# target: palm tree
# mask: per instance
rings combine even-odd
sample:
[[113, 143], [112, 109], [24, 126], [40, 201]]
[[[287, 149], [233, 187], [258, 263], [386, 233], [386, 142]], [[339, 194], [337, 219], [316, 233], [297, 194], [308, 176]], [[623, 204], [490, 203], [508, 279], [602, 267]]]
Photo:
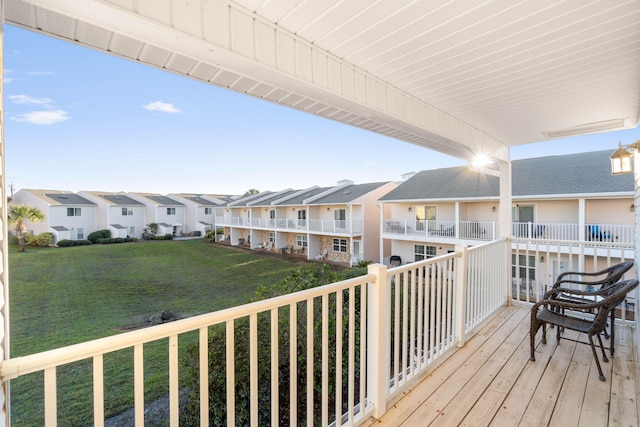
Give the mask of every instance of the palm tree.
[[14, 205], [9, 207], [8, 222], [10, 224], [16, 224], [15, 229], [16, 236], [18, 240], [19, 252], [25, 252], [25, 237], [27, 233], [26, 221], [39, 222], [43, 220], [45, 216], [39, 209], [25, 205]]

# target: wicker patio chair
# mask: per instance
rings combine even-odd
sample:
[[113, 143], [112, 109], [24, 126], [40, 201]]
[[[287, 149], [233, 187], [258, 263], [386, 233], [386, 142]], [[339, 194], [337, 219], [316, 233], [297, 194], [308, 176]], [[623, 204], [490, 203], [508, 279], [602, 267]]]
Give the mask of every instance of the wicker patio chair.
[[[546, 293], [544, 300], [533, 305], [531, 312], [530, 337], [530, 360], [535, 362], [535, 337], [538, 331], [542, 326], [542, 343], [546, 345], [546, 324], [553, 325], [559, 328], [565, 328], [587, 334], [588, 339], [595, 359], [601, 381], [607, 381], [602, 370], [593, 339], [596, 335], [602, 354], [603, 362], [609, 362], [602, 341], [601, 334], [606, 327], [610, 313], [624, 300], [627, 294], [638, 286], [638, 281], [633, 279], [618, 282], [595, 292], [589, 292], [566, 288], [556, 288]], [[592, 303], [577, 303], [556, 299], [557, 295], [564, 294], [594, 298]], [[581, 311], [586, 309], [593, 310], [595, 315], [589, 319], [573, 314], [567, 314], [567, 309]], [[561, 337], [559, 333], [557, 339], [559, 344]]]
[[[632, 261], [624, 261], [599, 271], [593, 272], [565, 272], [559, 275], [551, 289], [556, 289], [562, 287], [571, 287], [571, 285], [580, 285], [582, 290], [592, 292], [610, 286], [623, 278], [624, 274], [632, 268], [634, 264]], [[605, 327], [604, 333], [606, 339], [610, 339], [610, 351], [612, 355], [614, 354], [615, 330], [615, 312], [612, 310], [610, 314], [610, 328], [611, 332], [610, 335]], [[588, 296], [583, 297], [565, 294], [559, 294], [556, 299], [563, 300], [575, 303], [589, 303], [594, 300]], [[560, 328], [556, 333], [561, 333]]]

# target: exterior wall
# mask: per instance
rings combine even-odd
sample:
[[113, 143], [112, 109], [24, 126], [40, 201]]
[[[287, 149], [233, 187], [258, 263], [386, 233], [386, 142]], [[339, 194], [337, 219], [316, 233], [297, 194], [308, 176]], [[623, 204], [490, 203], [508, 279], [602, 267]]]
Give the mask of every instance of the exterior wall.
[[360, 244], [362, 255], [366, 261], [373, 261], [378, 259], [380, 252], [380, 212], [376, 201], [399, 185], [392, 182], [384, 185], [370, 192], [354, 201], [353, 205], [360, 204], [363, 216], [363, 236]]
[[[126, 235], [132, 237], [141, 238], [145, 227], [145, 208], [141, 206], [123, 206], [120, 205], [116, 206], [108, 206], [108, 224], [119, 224], [127, 227]], [[122, 215], [122, 208], [126, 208], [125, 207], [133, 209], [133, 215]], [[135, 231], [134, 235], [130, 235], [130, 228], [135, 227]]]
[[[127, 205], [115, 205], [100, 197], [95, 196], [88, 192], [78, 192], [78, 194], [91, 201], [96, 203], [96, 230], [109, 229], [112, 233], [112, 237], [124, 237], [129, 236], [131, 237], [142, 238], [143, 231], [146, 225], [145, 218], [145, 207], [138, 205], [129, 206]], [[122, 215], [122, 208], [129, 208], [133, 209], [133, 215]], [[110, 225], [117, 224], [128, 227], [126, 231], [121, 230], [117, 230]], [[135, 231], [132, 236], [130, 232], [130, 227], [134, 227]]]
[[628, 198], [612, 199], [586, 200], [586, 222], [589, 224], [609, 224], [634, 225], [635, 209], [631, 208], [632, 204], [635, 207], [633, 198]]
[[[79, 228], [83, 228], [83, 234], [82, 239], [86, 239], [89, 234], [97, 230], [96, 219], [96, 207], [83, 205], [84, 206], [68, 206], [51, 206], [49, 210], [49, 225], [64, 226], [70, 230], [70, 237], [73, 241], [79, 238], [77, 233]], [[81, 207], [81, 216], [67, 216], [67, 208], [71, 208], [74, 207]], [[54, 230], [46, 230], [50, 232]]]
[[[49, 204], [42, 199], [23, 189], [15, 193], [12, 202], [13, 205], [27, 205], [38, 209], [45, 215], [44, 220], [38, 223], [26, 222], [27, 229], [33, 234], [39, 234], [43, 232], [50, 232], [49, 224], [51, 224], [49, 214]], [[52, 225], [58, 225], [57, 223]], [[9, 228], [10, 232], [11, 228]]]
[[498, 221], [498, 211], [499, 203], [496, 201], [489, 201], [485, 202], [460, 203], [460, 221], [480, 221], [485, 222]]
[[579, 221], [579, 201], [574, 199], [575, 200], [540, 200], [532, 201], [522, 200], [514, 201], [514, 204], [525, 205], [532, 205], [534, 208], [534, 218], [535, 222], [546, 223], [569, 224], [577, 224]]
[[[83, 228], [84, 240], [92, 232], [97, 230], [97, 207], [85, 205], [52, 205], [29, 191], [24, 189], [17, 192], [13, 198], [13, 204], [24, 204], [38, 209], [43, 212], [45, 216], [44, 220], [39, 223], [35, 223], [27, 222], [27, 229], [32, 233], [37, 235], [44, 232], [53, 232], [56, 241], [63, 239], [77, 239], [78, 228]], [[81, 216], [67, 216], [67, 209], [72, 207], [77, 208], [81, 208]], [[51, 226], [63, 226], [69, 229], [69, 232], [59, 232], [52, 229]]]

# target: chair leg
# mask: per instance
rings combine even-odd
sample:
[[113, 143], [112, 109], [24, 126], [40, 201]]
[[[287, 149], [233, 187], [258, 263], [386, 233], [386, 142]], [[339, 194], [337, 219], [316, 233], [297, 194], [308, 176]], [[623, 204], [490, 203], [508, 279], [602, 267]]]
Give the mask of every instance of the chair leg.
[[601, 350], [603, 357], [603, 361], [605, 362], [609, 362], [609, 360], [606, 355], [605, 349], [603, 345], [603, 344], [600, 333], [597, 336]]
[[592, 336], [590, 334], [588, 337], [592, 351], [596, 364], [599, 374], [599, 379], [602, 381], [606, 381], [606, 379], [603, 373], [595, 347]]
[[[535, 361], [535, 337], [539, 328], [540, 328], [541, 324], [541, 322], [539, 322], [532, 316], [531, 324], [530, 329], [530, 361]], [[544, 330], [544, 325], [543, 327], [543, 332]]]
[[[615, 333], [615, 310], [612, 310], [610, 316], [610, 330], [611, 328], [610, 337], [610, 344], [609, 342], [610, 348], [610, 353], [612, 357], [614, 354]], [[606, 332], [606, 327], [605, 330]]]

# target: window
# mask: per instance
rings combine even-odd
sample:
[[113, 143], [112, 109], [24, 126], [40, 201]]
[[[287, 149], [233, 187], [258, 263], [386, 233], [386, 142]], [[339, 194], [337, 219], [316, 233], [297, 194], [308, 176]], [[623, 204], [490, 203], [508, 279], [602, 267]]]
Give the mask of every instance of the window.
[[123, 207], [122, 210], [122, 215], [125, 216], [132, 216], [133, 214], [133, 208], [129, 207]]
[[79, 240], [83, 240], [84, 238], [84, 229], [82, 228], [78, 228], [77, 231], [77, 239]]
[[212, 208], [210, 207], [205, 207], [204, 210], [205, 215], [208, 215], [212, 214]]
[[81, 216], [81, 208], [67, 208], [67, 216]]
[[516, 254], [512, 254], [512, 277], [514, 278], [527, 279], [531, 281], [536, 280], [536, 260], [535, 256], [518, 255], [516, 259]]
[[297, 235], [296, 238], [296, 245], [300, 247], [308, 247], [307, 235]]
[[414, 245], [414, 261], [419, 261], [435, 257], [437, 254], [437, 247], [433, 246], [423, 245]]
[[175, 208], [167, 208], [167, 215], [175, 215], [176, 213], [176, 212]]
[[416, 228], [418, 230], [425, 230], [428, 221], [436, 221], [436, 206], [415, 206]]
[[333, 241], [333, 251], [336, 252], [340, 252], [347, 253], [347, 241], [346, 239], [342, 239], [334, 238]]
[[275, 232], [269, 232], [269, 241], [270, 243], [274, 243], [275, 241]]
[[344, 209], [338, 209], [334, 210], [334, 219], [336, 228], [345, 229], [346, 229], [346, 210]]

